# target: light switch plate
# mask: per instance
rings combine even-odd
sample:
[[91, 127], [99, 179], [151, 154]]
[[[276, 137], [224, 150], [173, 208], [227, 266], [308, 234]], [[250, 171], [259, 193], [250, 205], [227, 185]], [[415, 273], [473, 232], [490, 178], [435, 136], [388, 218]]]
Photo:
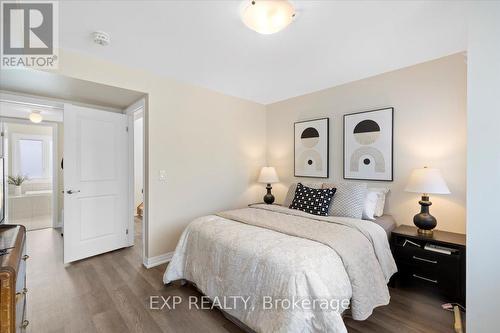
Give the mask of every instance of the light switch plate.
[[160, 170], [159, 173], [159, 180], [165, 182], [166, 180], [166, 170]]

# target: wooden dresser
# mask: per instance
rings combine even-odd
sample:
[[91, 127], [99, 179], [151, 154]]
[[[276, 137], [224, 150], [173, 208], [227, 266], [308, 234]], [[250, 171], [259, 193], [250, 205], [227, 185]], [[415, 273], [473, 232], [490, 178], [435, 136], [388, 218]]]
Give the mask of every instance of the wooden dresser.
[[24, 226], [16, 225], [0, 225], [0, 249], [6, 249], [6, 251], [2, 251], [0, 257], [0, 333], [6, 333], [23, 332], [29, 323], [25, 317], [26, 296], [27, 292], [26, 285], [26, 261], [28, 257], [26, 254], [26, 231]]

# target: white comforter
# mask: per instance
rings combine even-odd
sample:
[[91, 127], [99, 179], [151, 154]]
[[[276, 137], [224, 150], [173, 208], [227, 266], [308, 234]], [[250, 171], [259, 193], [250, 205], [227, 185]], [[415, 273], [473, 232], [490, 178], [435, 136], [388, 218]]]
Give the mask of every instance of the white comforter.
[[[385, 284], [396, 270], [385, 232], [382, 228], [371, 222], [352, 219], [329, 217], [319, 217], [277, 206], [258, 205], [251, 208], [220, 213], [227, 218], [212, 215], [197, 219], [188, 226], [182, 235], [172, 260], [163, 276], [165, 284], [182, 278], [195, 283], [200, 290], [211, 298], [221, 300], [224, 296], [232, 300], [240, 297], [247, 302], [229, 303], [224, 310], [257, 332], [347, 332], [341, 317], [343, 307], [334, 306], [352, 298], [353, 314], [354, 319], [366, 319], [374, 307], [389, 303], [389, 293]], [[349, 252], [349, 243], [355, 250]]]

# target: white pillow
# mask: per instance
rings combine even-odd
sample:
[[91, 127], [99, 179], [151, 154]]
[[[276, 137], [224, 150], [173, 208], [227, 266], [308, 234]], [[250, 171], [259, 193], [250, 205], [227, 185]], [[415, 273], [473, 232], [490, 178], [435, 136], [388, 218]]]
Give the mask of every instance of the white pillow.
[[375, 219], [375, 213], [379, 198], [378, 193], [379, 192], [372, 191], [368, 191], [366, 195], [364, 206], [363, 210], [362, 217], [363, 220], [367, 220], [374, 221]]
[[384, 210], [386, 198], [386, 196], [389, 191], [389, 189], [385, 188], [368, 188], [368, 191], [376, 193], [378, 198], [375, 210], [374, 216], [377, 217], [384, 215]]

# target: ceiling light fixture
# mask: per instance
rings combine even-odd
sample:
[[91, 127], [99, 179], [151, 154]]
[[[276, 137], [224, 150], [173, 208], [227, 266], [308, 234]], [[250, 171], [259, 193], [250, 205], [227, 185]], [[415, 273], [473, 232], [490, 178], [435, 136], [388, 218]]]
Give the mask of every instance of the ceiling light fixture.
[[34, 123], [40, 123], [43, 119], [43, 118], [40, 111], [32, 111], [29, 116], [30, 121]]
[[248, 1], [248, 5], [245, 6], [242, 12], [242, 19], [245, 25], [256, 32], [263, 34], [272, 34], [280, 31], [290, 24], [293, 20], [295, 16], [295, 10], [292, 4], [286, 0], [255, 0], [253, 1]]

